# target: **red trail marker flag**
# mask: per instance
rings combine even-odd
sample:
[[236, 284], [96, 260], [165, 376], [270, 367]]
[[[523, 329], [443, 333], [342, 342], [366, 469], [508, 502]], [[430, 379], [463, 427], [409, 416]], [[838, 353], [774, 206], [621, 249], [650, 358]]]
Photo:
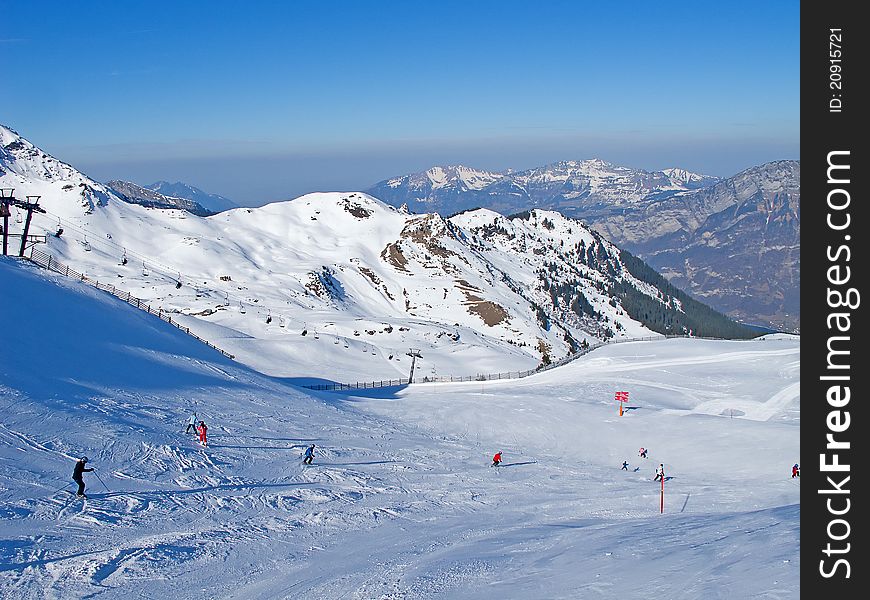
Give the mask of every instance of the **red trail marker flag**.
[[625, 391], [616, 391], [615, 394], [615, 398], [619, 403], [619, 416], [623, 416], [623, 403], [629, 401], [629, 392]]

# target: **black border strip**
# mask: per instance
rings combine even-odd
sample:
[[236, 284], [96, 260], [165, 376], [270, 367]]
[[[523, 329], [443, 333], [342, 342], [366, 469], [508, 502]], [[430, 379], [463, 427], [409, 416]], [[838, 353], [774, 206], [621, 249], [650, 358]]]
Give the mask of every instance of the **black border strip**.
[[[868, 483], [862, 465], [867, 446], [861, 442], [868, 432], [866, 372], [866, 332], [863, 302], [870, 302], [870, 296], [861, 297], [865, 286], [867, 243], [870, 225], [867, 214], [866, 180], [870, 177], [864, 139], [870, 134], [867, 123], [869, 108], [863, 80], [869, 74], [865, 58], [870, 25], [857, 14], [861, 3], [829, 2], [804, 2], [801, 7], [801, 179], [803, 204], [802, 228], [801, 337], [801, 456], [801, 592], [807, 598], [824, 597], [836, 600], [866, 597], [867, 563], [866, 495], [857, 490]], [[849, 468], [838, 472], [821, 464], [835, 461]], [[828, 447], [828, 434], [849, 447]]]

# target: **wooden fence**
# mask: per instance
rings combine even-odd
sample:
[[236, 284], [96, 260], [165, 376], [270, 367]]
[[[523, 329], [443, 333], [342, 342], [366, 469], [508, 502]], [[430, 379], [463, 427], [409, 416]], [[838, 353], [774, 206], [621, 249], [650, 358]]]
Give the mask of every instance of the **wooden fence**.
[[236, 357], [192, 332], [189, 328], [172, 319], [171, 315], [161, 309], [154, 309], [145, 301], [133, 296], [128, 292], [118, 289], [113, 285], [105, 284], [76, 271], [55, 259], [51, 255], [31, 247], [30, 257], [26, 257], [32, 262], [46, 269], [64, 276], [76, 279], [103, 291], [107, 292], [135, 307], [156, 316], [231, 359]]
[[[59, 274], [76, 279], [113, 295], [133, 306], [156, 316], [219, 352], [229, 358], [234, 359], [234, 356], [195, 334], [187, 327], [172, 319], [170, 315], [161, 309], [154, 309], [144, 301], [111, 285], [104, 284], [75, 271], [44, 252], [31, 248], [29, 260], [38, 265]], [[523, 371], [468, 375], [469, 376], [426, 376], [416, 379], [416, 383], [443, 382], [461, 382], [486, 381], [523, 378], [567, 364], [604, 345], [640, 341], [676, 338], [717, 339], [683, 335], [666, 335], [619, 339], [601, 342], [581, 348], [576, 352], [556, 361], [540, 365], [536, 368]], [[349, 383], [334, 383], [303, 385], [303, 388], [319, 391], [338, 391], [395, 387], [409, 384], [408, 379], [388, 379]]]

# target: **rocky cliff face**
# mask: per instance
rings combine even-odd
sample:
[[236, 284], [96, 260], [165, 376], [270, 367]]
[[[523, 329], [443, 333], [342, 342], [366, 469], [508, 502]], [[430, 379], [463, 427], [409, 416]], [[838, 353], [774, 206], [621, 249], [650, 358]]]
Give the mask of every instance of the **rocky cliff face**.
[[590, 220], [594, 228], [619, 245], [640, 256], [677, 286], [717, 309], [739, 320], [790, 331], [800, 331], [800, 165], [798, 161], [777, 161], [749, 169], [710, 187], [693, 193], [676, 195], [634, 210]]

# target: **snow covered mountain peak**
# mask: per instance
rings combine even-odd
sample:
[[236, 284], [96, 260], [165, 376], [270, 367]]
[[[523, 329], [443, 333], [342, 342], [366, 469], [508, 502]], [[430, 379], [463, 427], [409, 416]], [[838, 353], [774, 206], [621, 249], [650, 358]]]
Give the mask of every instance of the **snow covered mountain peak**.
[[479, 190], [502, 178], [505, 174], [475, 169], [461, 165], [448, 165], [446, 166], [434, 166], [425, 171], [411, 174], [388, 180], [383, 184], [389, 187], [416, 190], [422, 193], [433, 190], [457, 190], [461, 191], [474, 190]]
[[715, 180], [713, 177], [706, 175], [696, 173], [680, 168], [669, 168], [661, 170], [663, 173], [673, 180], [678, 182], [682, 182], [686, 184], [707, 182]]
[[[537, 209], [508, 217], [484, 209], [447, 218], [434, 212], [412, 215], [363, 192], [315, 193], [257, 208], [234, 208], [205, 218], [182, 210], [162, 210], [123, 201], [116, 193], [72, 170], [67, 177], [47, 181], [17, 176], [22, 184], [41, 191], [47, 214], [34, 217], [32, 233], [46, 233], [47, 251], [73, 269], [121, 288], [166, 311], [187, 316], [190, 328], [239, 357], [251, 356], [260, 342], [286, 346], [289, 362], [273, 365], [274, 374], [325, 375], [323, 357], [355, 348], [380, 357], [367, 372], [345, 374], [348, 378], [395, 377], [405, 370], [396, 360], [405, 346], [423, 349], [434, 368], [443, 373], [465, 374], [471, 363], [481, 370], [526, 369], [567, 356], [583, 345], [610, 338], [652, 334], [630, 307], [647, 303], [645, 315], [664, 311], [672, 316], [661, 332], [693, 332], [698, 326], [679, 301], [657, 283], [641, 282], [617, 249], [577, 221], [555, 212]], [[307, 339], [286, 336], [308, 330], [329, 333], [330, 346], [325, 354], [308, 348]], [[433, 172], [470, 181], [481, 173], [462, 167]], [[62, 237], [52, 235], [61, 226], [65, 231]]]
[[489, 172], [463, 167], [434, 167], [423, 173], [411, 174], [383, 181], [366, 191], [396, 207], [406, 203], [411, 210], [440, 213], [446, 215], [477, 207], [487, 207], [506, 214], [534, 208], [551, 208], [566, 212], [580, 212], [588, 209], [605, 210], [636, 204], [665, 195], [711, 185], [718, 180], [679, 169], [652, 172], [615, 165], [599, 158], [581, 160], [564, 160], [548, 165], [520, 171]]
[[107, 205], [111, 201], [121, 201], [112, 191], [102, 184], [91, 179], [67, 164], [44, 152], [10, 128], [0, 125], [0, 137], [2, 141], [0, 148], [0, 187], [15, 189], [15, 195], [20, 198], [30, 195], [42, 197], [41, 205], [45, 206], [47, 200], [61, 215], [90, 214], [98, 207]]
[[444, 187], [450, 185], [461, 185], [468, 189], [481, 189], [490, 183], [501, 178], [502, 174], [478, 170], [461, 165], [443, 167], [439, 166], [433, 167], [425, 172], [434, 187]]
[[592, 159], [572, 160], [567, 160], [559, 161], [548, 166], [540, 168], [545, 169], [555, 170], [562, 169], [590, 173], [599, 173], [614, 168], [614, 164], [599, 158], [590, 158]]
[[0, 124], [0, 177], [8, 174], [30, 179], [36, 179], [44, 181], [53, 181], [65, 179], [74, 179], [79, 174], [72, 167], [43, 152], [26, 139], [10, 128]]
[[4, 147], [8, 144], [21, 137], [15, 131], [8, 127], [0, 123], [0, 146]]

